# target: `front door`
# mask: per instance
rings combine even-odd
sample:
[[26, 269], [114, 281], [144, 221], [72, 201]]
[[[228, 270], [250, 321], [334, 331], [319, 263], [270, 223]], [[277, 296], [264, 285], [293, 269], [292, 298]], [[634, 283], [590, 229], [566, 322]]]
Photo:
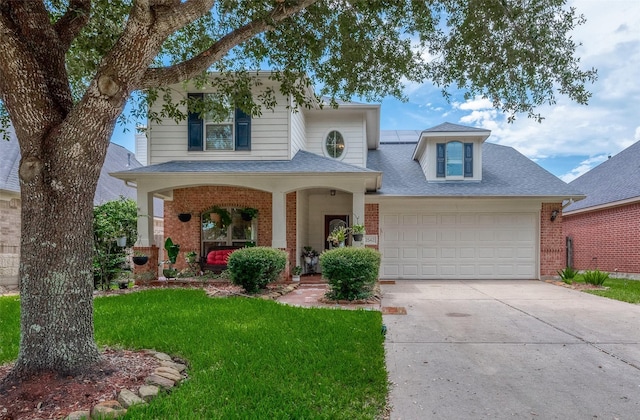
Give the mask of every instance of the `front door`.
[[342, 226], [346, 228], [348, 227], [348, 215], [325, 215], [325, 221], [324, 226], [325, 234], [324, 239], [325, 237], [325, 249], [330, 249], [331, 247], [330, 243], [326, 239], [333, 230], [338, 227]]

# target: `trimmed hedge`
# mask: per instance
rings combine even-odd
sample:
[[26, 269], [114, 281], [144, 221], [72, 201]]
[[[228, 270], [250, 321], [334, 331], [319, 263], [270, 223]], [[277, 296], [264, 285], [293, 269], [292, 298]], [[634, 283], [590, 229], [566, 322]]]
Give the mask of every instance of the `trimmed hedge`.
[[322, 267], [322, 274], [327, 280], [330, 287], [327, 297], [339, 300], [348, 300], [365, 299], [373, 295], [373, 288], [378, 278], [381, 257], [379, 252], [370, 248], [343, 247], [330, 250], [323, 253], [320, 257], [320, 263]]
[[250, 247], [236, 250], [228, 256], [227, 268], [232, 283], [242, 286], [249, 293], [255, 293], [266, 287], [268, 283], [276, 281], [285, 268], [287, 260], [287, 255], [285, 251], [267, 247]]

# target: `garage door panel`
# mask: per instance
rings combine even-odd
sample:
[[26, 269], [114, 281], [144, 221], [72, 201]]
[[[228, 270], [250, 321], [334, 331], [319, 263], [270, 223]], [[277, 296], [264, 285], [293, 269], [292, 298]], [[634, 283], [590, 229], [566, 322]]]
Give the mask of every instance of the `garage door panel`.
[[417, 226], [418, 224], [418, 216], [414, 214], [410, 214], [412, 215], [403, 215], [402, 218], [402, 222], [404, 226]]
[[418, 265], [414, 264], [403, 264], [402, 267], [403, 276], [409, 278], [415, 277], [419, 274], [418, 269]]
[[402, 258], [406, 260], [407, 259], [412, 259], [414, 260], [418, 258], [418, 252], [419, 252], [417, 248], [403, 248], [402, 253]]
[[535, 278], [537, 274], [537, 213], [484, 213], [462, 212], [420, 212], [403, 214], [401, 210], [397, 210], [381, 215], [381, 234], [380, 248], [382, 255], [381, 277], [386, 278], [435, 278], [439, 279], [478, 278]]

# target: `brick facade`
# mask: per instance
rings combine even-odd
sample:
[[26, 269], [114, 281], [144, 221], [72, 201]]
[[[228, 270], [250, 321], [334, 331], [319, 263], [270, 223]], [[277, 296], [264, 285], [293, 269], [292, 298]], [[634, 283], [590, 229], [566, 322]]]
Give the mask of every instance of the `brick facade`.
[[[257, 246], [272, 246], [272, 195], [268, 192], [247, 188], [220, 186], [203, 186], [197, 187], [177, 189], [173, 190], [173, 201], [165, 201], [164, 208], [164, 238], [171, 237], [174, 243], [180, 244], [180, 253], [175, 267], [180, 270], [187, 267], [184, 255], [192, 250], [201, 255], [201, 213], [213, 206], [242, 208], [251, 207], [258, 209], [257, 228]], [[291, 261], [295, 261], [296, 237], [296, 192], [286, 195], [286, 209], [287, 225], [294, 227], [286, 231], [287, 246], [286, 251]], [[192, 213], [192, 219], [187, 222], [181, 222], [176, 215], [181, 213]], [[146, 266], [136, 267], [136, 274], [148, 270], [153, 263], [151, 256]], [[164, 261], [168, 258], [164, 249], [160, 249], [159, 259]], [[147, 251], [147, 249], [137, 248], [135, 250]]]
[[17, 287], [18, 283], [19, 259], [20, 255], [21, 219], [21, 200], [13, 195], [9, 194], [0, 193], [0, 286]]
[[563, 236], [573, 238], [573, 265], [575, 269], [582, 270], [598, 269], [602, 271], [633, 274], [640, 274], [640, 202], [628, 205], [608, 208], [596, 211], [584, 212], [565, 216], [563, 222]]
[[[367, 235], [379, 235], [379, 204], [375, 203], [365, 204], [365, 231]], [[379, 249], [379, 244], [366, 246], [373, 248], [377, 250]]]
[[[562, 227], [563, 219], [561, 211], [562, 207], [562, 203], [543, 203], [541, 207], [540, 224], [540, 275], [542, 279], [549, 278], [557, 276], [557, 271], [565, 268], [566, 262], [566, 250]], [[558, 214], [554, 221], [550, 221], [553, 210], [558, 210]]]

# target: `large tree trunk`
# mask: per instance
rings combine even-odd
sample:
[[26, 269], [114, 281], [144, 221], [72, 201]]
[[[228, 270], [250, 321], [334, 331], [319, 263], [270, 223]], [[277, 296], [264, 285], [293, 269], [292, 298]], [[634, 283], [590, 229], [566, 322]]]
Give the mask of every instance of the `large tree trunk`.
[[36, 372], [52, 370], [62, 374], [77, 374], [94, 367], [100, 358], [93, 334], [93, 276], [91, 271], [93, 252], [93, 196], [106, 151], [111, 130], [105, 127], [77, 127], [62, 136], [42, 139], [41, 144], [45, 145], [41, 159], [23, 159], [20, 168], [22, 203], [22, 227], [20, 277], [21, 307], [21, 333], [20, 350], [14, 373], [17, 377], [26, 377]]

